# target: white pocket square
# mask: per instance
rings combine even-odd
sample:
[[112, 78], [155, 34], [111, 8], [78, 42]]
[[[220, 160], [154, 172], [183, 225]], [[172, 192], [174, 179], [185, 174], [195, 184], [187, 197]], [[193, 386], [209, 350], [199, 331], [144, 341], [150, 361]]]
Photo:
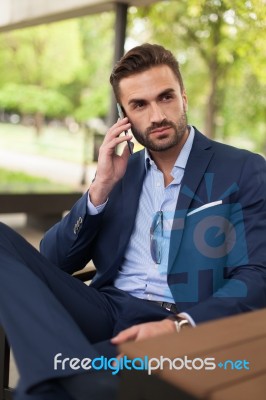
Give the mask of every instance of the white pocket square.
[[223, 204], [222, 203], [223, 201], [222, 200], [218, 200], [218, 201], [208, 203], [201, 206], [189, 212], [187, 215], [188, 216], [192, 215], [205, 209], [216, 206], [217, 205]]

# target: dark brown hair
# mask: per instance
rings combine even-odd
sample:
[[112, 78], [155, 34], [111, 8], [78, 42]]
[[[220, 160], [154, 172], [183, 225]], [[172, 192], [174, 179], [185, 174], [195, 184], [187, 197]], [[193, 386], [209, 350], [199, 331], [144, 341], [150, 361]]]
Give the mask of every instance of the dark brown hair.
[[117, 100], [119, 102], [120, 95], [119, 92], [119, 84], [122, 79], [138, 73], [143, 72], [153, 67], [163, 65], [167, 65], [172, 70], [178, 81], [182, 92], [184, 90], [184, 86], [181, 74], [179, 69], [179, 65], [176, 59], [170, 51], [165, 49], [164, 47], [156, 44], [145, 43], [139, 46], [135, 47], [130, 50], [118, 61], [114, 67], [110, 77], [110, 82], [113, 88], [114, 93]]

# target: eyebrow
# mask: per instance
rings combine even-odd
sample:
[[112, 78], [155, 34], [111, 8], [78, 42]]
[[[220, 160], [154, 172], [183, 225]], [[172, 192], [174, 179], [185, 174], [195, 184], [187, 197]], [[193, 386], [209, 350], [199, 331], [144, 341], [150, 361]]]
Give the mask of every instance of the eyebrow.
[[[157, 95], [158, 100], [159, 99], [164, 96], [168, 94], [171, 94], [175, 92], [176, 91], [172, 88], [167, 88]], [[139, 103], [140, 102], [144, 102], [145, 104], [146, 100], [142, 98], [134, 98], [129, 100], [128, 105], [135, 104]]]
[[164, 96], [170, 94], [172, 94], [176, 91], [172, 88], [167, 88], [169, 89], [166, 89], [157, 96], [159, 98], [163, 97]]

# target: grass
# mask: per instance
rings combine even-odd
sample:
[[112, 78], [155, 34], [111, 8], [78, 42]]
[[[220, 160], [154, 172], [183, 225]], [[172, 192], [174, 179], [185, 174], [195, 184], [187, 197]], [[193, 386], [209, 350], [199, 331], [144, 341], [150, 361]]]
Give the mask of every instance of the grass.
[[[82, 164], [84, 156], [84, 131], [82, 130], [75, 133], [69, 132], [66, 128], [59, 126], [44, 126], [42, 134], [38, 138], [33, 127], [3, 123], [0, 123], [0, 143], [1, 149], [13, 150], [21, 153], [38, 155]], [[134, 152], [141, 149], [141, 145], [135, 142], [134, 148]], [[92, 149], [87, 148], [87, 152], [92, 151]], [[89, 143], [92, 147], [92, 142]]]
[[69, 132], [67, 129], [59, 126], [45, 126], [39, 138], [37, 136], [33, 127], [3, 123], [0, 123], [0, 143], [1, 149], [13, 150], [27, 154], [41, 155], [46, 157], [55, 158], [78, 163], [82, 162], [83, 152], [84, 133], [81, 131], [74, 133]]
[[30, 193], [43, 192], [47, 193], [58, 192], [68, 192], [72, 190], [69, 186], [65, 185], [60, 185], [49, 180], [48, 179], [26, 174], [22, 172], [16, 171], [11, 171], [0, 168], [0, 193]]

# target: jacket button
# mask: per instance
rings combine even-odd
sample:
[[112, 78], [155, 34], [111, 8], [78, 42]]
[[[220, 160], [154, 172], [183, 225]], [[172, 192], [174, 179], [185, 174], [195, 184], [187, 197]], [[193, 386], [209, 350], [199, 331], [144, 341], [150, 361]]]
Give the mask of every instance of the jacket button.
[[82, 224], [83, 220], [80, 216], [74, 226], [74, 234], [77, 234], [80, 229], [80, 228]]

